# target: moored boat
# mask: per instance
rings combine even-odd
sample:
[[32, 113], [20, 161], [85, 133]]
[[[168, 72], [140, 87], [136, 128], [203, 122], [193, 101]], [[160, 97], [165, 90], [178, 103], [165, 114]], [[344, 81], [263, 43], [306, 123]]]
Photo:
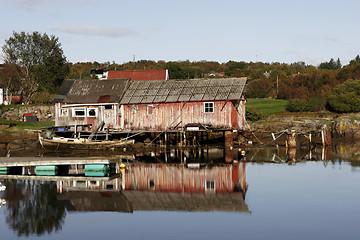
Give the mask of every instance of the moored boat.
[[134, 144], [135, 140], [131, 139], [111, 140], [90, 140], [86, 138], [73, 138], [57, 137], [53, 137], [50, 139], [39, 136], [39, 140], [42, 147], [46, 149], [48, 147], [75, 149], [104, 149], [115, 148]]

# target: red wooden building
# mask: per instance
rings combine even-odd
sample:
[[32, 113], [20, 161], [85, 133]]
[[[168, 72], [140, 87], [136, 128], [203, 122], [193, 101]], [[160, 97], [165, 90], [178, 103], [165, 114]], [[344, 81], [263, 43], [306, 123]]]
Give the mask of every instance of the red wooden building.
[[245, 100], [243, 92], [246, 82], [246, 78], [230, 78], [228, 79], [197, 79], [181, 80], [153, 81], [132, 81], [120, 101], [121, 108], [121, 115], [123, 119], [123, 129], [130, 130], [161, 130], [178, 129], [191, 126], [206, 126], [219, 129], [245, 129]]

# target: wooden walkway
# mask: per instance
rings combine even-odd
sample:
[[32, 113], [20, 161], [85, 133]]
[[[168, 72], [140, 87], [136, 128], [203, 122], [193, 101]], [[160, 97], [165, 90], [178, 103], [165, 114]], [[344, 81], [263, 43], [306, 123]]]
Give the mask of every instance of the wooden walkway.
[[7, 179], [26, 180], [36, 180], [55, 181], [109, 181], [116, 178], [118, 178], [121, 176], [118, 174], [116, 174], [110, 177], [96, 177], [76, 176], [48, 176], [28, 175], [0, 175], [0, 180], [3, 179]]
[[90, 157], [86, 158], [73, 158], [45, 157], [0, 157], [0, 167], [26, 167], [33, 166], [56, 165], [61, 165], [84, 164], [109, 164], [114, 162], [119, 161], [119, 158], [115, 159], [93, 158]]

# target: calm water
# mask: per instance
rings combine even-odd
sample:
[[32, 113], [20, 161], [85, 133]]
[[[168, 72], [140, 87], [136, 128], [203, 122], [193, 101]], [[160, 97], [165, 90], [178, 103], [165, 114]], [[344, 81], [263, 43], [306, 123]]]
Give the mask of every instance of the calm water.
[[[293, 164], [254, 161], [263, 156], [273, 156], [273, 150], [266, 149], [256, 153], [250, 152], [247, 157], [247, 162], [217, 163], [200, 168], [196, 166], [177, 163], [129, 163], [126, 170], [121, 177], [105, 178], [95, 178], [91, 181], [61, 179], [57, 181], [0, 179], [1, 184], [7, 187], [5, 191], [0, 192], [0, 198], [7, 201], [0, 209], [0, 239], [73, 239], [77, 238], [92, 239], [252, 239], [359, 239], [360, 233], [360, 187], [360, 168], [356, 164], [333, 157], [332, 161], [306, 161]], [[271, 160], [276, 158], [266, 157]]]

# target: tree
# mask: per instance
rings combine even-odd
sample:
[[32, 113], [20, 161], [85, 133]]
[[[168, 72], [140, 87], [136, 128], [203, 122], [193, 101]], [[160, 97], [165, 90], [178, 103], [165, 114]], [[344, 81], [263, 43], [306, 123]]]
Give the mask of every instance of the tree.
[[332, 57], [329, 62], [324, 62], [319, 65], [319, 69], [323, 69], [334, 70], [340, 69], [342, 67], [340, 59], [338, 58], [336, 62], [335, 61]]
[[55, 93], [67, 75], [69, 71], [63, 51], [57, 37], [53, 35], [49, 36], [46, 33], [42, 34], [38, 32], [28, 33], [22, 32], [18, 33], [13, 31], [13, 35], [7, 40], [2, 48], [4, 55], [4, 60], [6, 64], [13, 64], [17, 66], [18, 76], [17, 80], [20, 84], [21, 88], [20, 90], [23, 97], [23, 102], [26, 104], [30, 103], [32, 98], [36, 91], [45, 91], [51, 93]]
[[172, 79], [186, 79], [188, 78], [187, 74], [184, 70], [178, 63], [174, 62], [169, 62], [164, 66], [168, 69], [169, 73], [169, 78]]
[[20, 236], [33, 236], [35, 235], [40, 236], [61, 230], [63, 224], [66, 216], [65, 206], [61, 202], [57, 200], [57, 189], [56, 182], [42, 182], [30, 180], [23, 181], [19, 180], [10, 180], [5, 182], [6, 190], [4, 194], [4, 198], [7, 199], [6, 212], [6, 222], [12, 230]]
[[350, 79], [341, 84], [334, 88], [334, 89], [332, 93], [329, 97], [328, 102], [330, 110], [334, 111], [335, 112], [345, 113], [354, 112], [360, 112], [360, 80], [354, 80]]
[[13, 64], [6, 63], [3, 66], [0, 70], [0, 83], [4, 88], [5, 93], [4, 91], [5, 96], [10, 96], [10, 94], [16, 93], [20, 88], [19, 82], [16, 80], [20, 77], [18, 74], [19, 70], [17, 66]]

